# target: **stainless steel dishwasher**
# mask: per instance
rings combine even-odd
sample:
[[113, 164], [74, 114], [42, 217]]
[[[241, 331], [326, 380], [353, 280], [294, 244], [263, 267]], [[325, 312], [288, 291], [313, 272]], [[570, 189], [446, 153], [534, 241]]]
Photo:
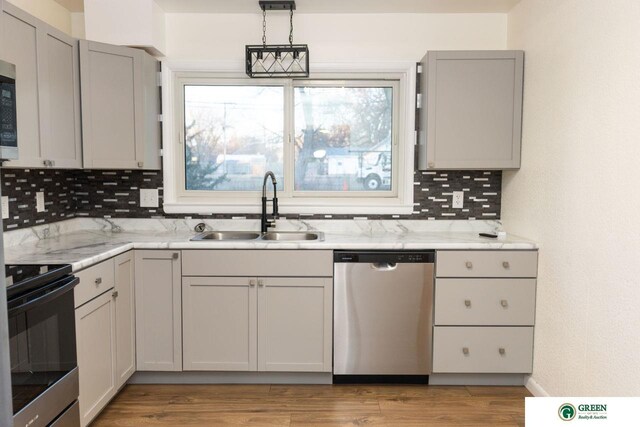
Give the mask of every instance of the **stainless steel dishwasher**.
[[431, 351], [432, 345], [433, 280], [435, 252], [431, 251], [408, 252], [404, 251], [385, 252], [371, 251], [364, 252], [348, 251], [335, 251], [334, 256], [334, 382], [383, 382], [387, 380], [394, 382], [425, 382], [432, 369]]

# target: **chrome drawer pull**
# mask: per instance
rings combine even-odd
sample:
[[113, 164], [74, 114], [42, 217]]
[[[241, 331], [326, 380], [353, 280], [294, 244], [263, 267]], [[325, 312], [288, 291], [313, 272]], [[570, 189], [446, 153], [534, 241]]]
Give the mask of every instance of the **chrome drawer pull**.
[[467, 347], [463, 347], [462, 351], [464, 355], [469, 355], [469, 348]]
[[510, 268], [510, 265], [508, 261], [505, 261], [502, 263], [503, 267], [503, 268], [508, 269]]
[[469, 300], [465, 300], [464, 303], [467, 308], [470, 308], [471, 306], [471, 301]]
[[503, 356], [506, 354], [505, 348], [499, 348], [499, 354]]
[[117, 298], [118, 296], [118, 291], [114, 291], [112, 294], [113, 299], [114, 298]]
[[172, 255], [172, 259], [177, 260], [179, 257], [179, 253], [173, 253]]
[[265, 286], [264, 281], [265, 280], [259, 279], [258, 280], [258, 286], [263, 287]]
[[102, 283], [102, 279], [103, 278], [99, 277], [97, 278], [96, 278], [94, 282], [95, 282], [95, 285], [100, 285]]
[[473, 263], [471, 261], [467, 261], [465, 264], [467, 269], [472, 269], [473, 267]]
[[249, 280], [249, 286], [251, 287], [255, 287], [256, 283], [256, 281], [252, 279], [253, 280]]
[[500, 301], [500, 303], [503, 308], [507, 308], [508, 306], [508, 301], [504, 299]]

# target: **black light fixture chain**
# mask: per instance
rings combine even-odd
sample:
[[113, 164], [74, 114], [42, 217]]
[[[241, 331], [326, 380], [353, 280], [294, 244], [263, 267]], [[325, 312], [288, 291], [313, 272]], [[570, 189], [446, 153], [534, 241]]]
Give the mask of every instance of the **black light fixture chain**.
[[289, 42], [291, 46], [293, 43], [293, 7], [291, 7], [290, 10], [290, 27]]
[[266, 46], [266, 8], [263, 8], [263, 36], [262, 38], [263, 46]]

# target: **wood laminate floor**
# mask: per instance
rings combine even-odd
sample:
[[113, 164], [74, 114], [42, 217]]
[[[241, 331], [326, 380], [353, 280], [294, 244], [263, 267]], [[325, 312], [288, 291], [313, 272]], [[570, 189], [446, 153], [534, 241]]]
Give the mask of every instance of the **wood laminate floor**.
[[524, 387], [473, 387], [356, 385], [127, 385], [91, 425], [96, 427], [117, 426], [314, 426], [524, 426], [524, 398], [531, 395]]

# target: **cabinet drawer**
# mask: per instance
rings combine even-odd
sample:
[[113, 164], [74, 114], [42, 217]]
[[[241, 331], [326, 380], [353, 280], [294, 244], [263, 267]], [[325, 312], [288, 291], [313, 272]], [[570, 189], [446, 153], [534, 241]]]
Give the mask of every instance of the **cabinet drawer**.
[[184, 276], [224, 276], [303, 277], [331, 277], [333, 273], [333, 252], [329, 250], [184, 250], [183, 255], [183, 265], [182, 270]]
[[524, 277], [535, 278], [537, 274], [537, 251], [438, 251], [436, 258], [436, 277]]
[[533, 341], [533, 327], [434, 327], [434, 336], [433, 373], [530, 373], [532, 369]]
[[75, 287], [74, 292], [75, 306], [76, 308], [106, 291], [114, 287], [115, 281], [115, 268], [114, 259], [109, 259], [79, 272], [75, 274], [80, 280], [79, 284]]
[[444, 279], [440, 278], [436, 280], [435, 303], [435, 325], [509, 325], [528, 326], [534, 324], [536, 279]]

